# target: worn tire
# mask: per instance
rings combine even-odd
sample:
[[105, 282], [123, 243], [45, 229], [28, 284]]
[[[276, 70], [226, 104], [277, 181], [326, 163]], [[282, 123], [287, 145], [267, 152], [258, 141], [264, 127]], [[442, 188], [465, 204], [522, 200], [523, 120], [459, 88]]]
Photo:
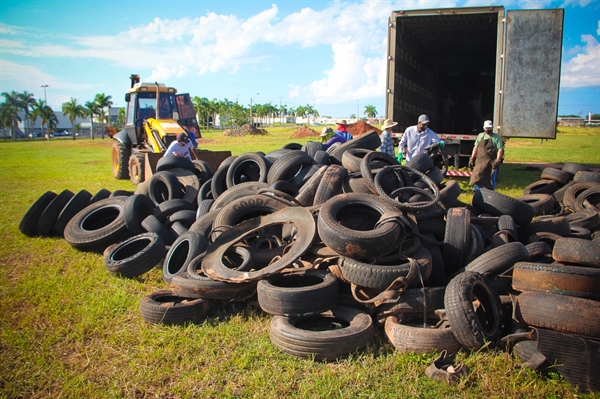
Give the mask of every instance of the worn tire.
[[73, 197], [74, 193], [69, 190], [63, 190], [52, 200], [44, 210], [38, 219], [36, 227], [37, 233], [42, 236], [47, 236], [51, 233], [60, 214], [64, 208]]
[[395, 210], [391, 205], [375, 196], [358, 193], [342, 194], [333, 197], [323, 204], [317, 220], [318, 233], [322, 241], [329, 247], [341, 255], [361, 261], [368, 261], [389, 251], [389, 245], [396, 242], [403, 230], [400, 224], [395, 222], [378, 225], [381, 216], [385, 214], [396, 214]]
[[130, 278], [139, 276], [149, 271], [159, 264], [166, 252], [166, 248], [164, 243], [160, 237], [155, 233], [143, 233], [132, 237], [112, 247], [105, 255], [104, 263], [108, 271], [121, 277]]
[[[295, 317], [275, 316], [271, 319], [270, 334], [271, 342], [282, 351], [295, 356], [323, 361], [339, 359], [355, 351], [364, 349], [374, 336], [374, 326], [371, 317], [366, 313], [354, 308], [337, 306], [332, 309], [317, 315], [299, 316]], [[329, 327], [327, 329], [318, 327]]]
[[511, 215], [516, 223], [521, 226], [525, 226], [529, 224], [533, 218], [534, 212], [533, 208], [528, 204], [503, 194], [483, 188], [476, 190], [473, 197], [473, 206], [481, 211], [489, 213], [493, 215], [498, 216], [505, 214]]
[[65, 228], [67, 224], [74, 216], [88, 205], [91, 198], [92, 198], [92, 194], [85, 190], [81, 190], [75, 194], [63, 209], [60, 213], [54, 225], [53, 229], [53, 233], [63, 238]]
[[142, 226], [142, 221], [148, 216], [152, 214], [155, 209], [155, 204], [149, 197], [145, 195], [136, 194], [127, 198], [124, 205], [124, 215], [126, 226], [133, 236], [143, 233], [145, 230]]
[[[464, 348], [478, 350], [489, 342], [494, 347], [501, 331], [502, 319], [500, 309], [500, 299], [498, 295], [490, 286], [489, 279], [476, 272], [465, 271], [452, 279], [447, 286], [444, 303], [447, 317], [455, 337]], [[476, 309], [474, 304], [475, 300], [480, 304]]]
[[32, 237], [37, 234], [37, 224], [40, 217], [48, 205], [56, 198], [57, 194], [51, 191], [48, 191], [43, 194], [31, 205], [22, 218], [18, 227], [21, 232], [27, 236]]
[[267, 175], [266, 182], [271, 185], [280, 180], [291, 181], [293, 177], [297, 175], [300, 170], [310, 167], [314, 164], [314, 158], [308, 153], [304, 151], [290, 151], [275, 161], [269, 170]]
[[466, 261], [469, 248], [469, 244], [471, 235], [470, 212], [468, 209], [460, 208], [450, 208], [447, 213], [444, 240], [442, 251], [446, 273], [449, 276], [466, 265]]
[[528, 262], [519, 262], [514, 265], [512, 276], [512, 286], [514, 290], [522, 292], [534, 291], [592, 299], [597, 301], [600, 300], [600, 269], [596, 268], [562, 265], [558, 263], [548, 264]]
[[158, 290], [141, 298], [139, 310], [142, 317], [145, 321], [158, 324], [179, 325], [187, 323], [199, 323], [208, 317], [209, 306], [209, 302], [202, 299], [191, 299], [183, 297], [170, 290]]
[[397, 317], [391, 316], [386, 319], [384, 328], [386, 336], [399, 353], [411, 353], [424, 354], [434, 352], [438, 353], [445, 350], [451, 354], [455, 353], [461, 348], [461, 344], [456, 340], [450, 326], [444, 325], [436, 327], [438, 320], [427, 318], [427, 324], [423, 326], [423, 318], [416, 318], [410, 321], [400, 323]]
[[559, 169], [549, 167], [542, 169], [541, 177], [542, 180], [552, 180], [558, 182], [562, 186], [568, 183], [572, 179], [572, 175]]
[[348, 175], [348, 171], [343, 166], [337, 165], [329, 165], [327, 169], [320, 180], [319, 184], [315, 193], [314, 198], [313, 205], [321, 205], [331, 198], [341, 193], [342, 191], [342, 186], [343, 182]]
[[192, 231], [188, 231], [177, 238], [171, 246], [165, 257], [162, 270], [163, 270], [163, 282], [170, 283], [173, 276], [186, 272], [189, 262], [198, 255], [206, 250], [208, 246], [208, 242], [205, 237]]
[[134, 154], [130, 156], [128, 164], [129, 178], [133, 184], [137, 185], [145, 181], [145, 160], [143, 155], [139, 154]]
[[183, 192], [181, 184], [175, 175], [168, 171], [162, 171], [154, 174], [149, 181], [148, 194], [149, 197], [157, 206], [163, 202], [172, 199], [179, 199], [183, 197]]
[[262, 310], [272, 315], [297, 316], [320, 313], [331, 309], [336, 305], [338, 296], [338, 282], [334, 275], [327, 271], [315, 269], [278, 274], [259, 281], [257, 287], [258, 303]]
[[269, 161], [262, 155], [254, 152], [247, 152], [237, 157], [228, 168], [226, 176], [226, 186], [229, 189], [238, 184], [250, 181], [261, 182], [267, 182], [267, 177], [269, 169], [271, 165]]
[[510, 269], [516, 262], [527, 261], [529, 260], [529, 253], [525, 246], [520, 242], [512, 242], [492, 249], [484, 253], [465, 266], [465, 271], [473, 271], [489, 277], [496, 276]]
[[600, 338], [600, 302], [588, 299], [547, 293], [535, 292], [523, 292], [517, 298], [518, 313], [527, 324], [534, 326], [572, 334], [577, 334], [593, 338]]
[[64, 236], [67, 242], [73, 247], [79, 250], [86, 251], [102, 252], [107, 247], [126, 238], [130, 235], [125, 223], [124, 212], [124, 204], [127, 197], [115, 197], [102, 200], [86, 207], [73, 217], [67, 224], [64, 231]]
[[565, 237], [556, 240], [553, 249], [552, 256], [555, 261], [576, 264], [584, 266], [596, 267], [600, 267], [600, 243], [578, 238]]

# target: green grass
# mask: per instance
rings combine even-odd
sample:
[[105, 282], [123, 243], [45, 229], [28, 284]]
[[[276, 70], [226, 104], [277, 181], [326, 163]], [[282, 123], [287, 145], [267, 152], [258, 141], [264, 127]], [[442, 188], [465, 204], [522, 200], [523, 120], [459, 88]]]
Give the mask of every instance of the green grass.
[[[134, 189], [130, 182], [113, 180], [110, 168], [110, 140], [56, 140], [49, 142], [0, 142], [0, 234], [3, 244], [0, 251], [0, 397], [13, 398], [169, 398], [192, 397], [230, 398], [310, 398], [455, 397], [504, 398], [523, 397], [571, 398], [580, 397], [571, 386], [555, 374], [545, 375], [518, 366], [518, 362], [506, 353], [481, 352], [469, 354], [460, 351], [457, 361], [465, 361], [472, 375], [452, 387], [424, 377], [424, 371], [435, 355], [401, 355], [395, 352], [379, 328], [375, 339], [365, 351], [338, 362], [322, 363], [295, 358], [277, 351], [269, 341], [269, 317], [253, 302], [231, 304], [214, 302], [210, 318], [200, 325], [173, 327], [146, 324], [137, 313], [141, 296], [165, 287], [158, 268], [136, 280], [113, 278], [105, 269], [101, 255], [75, 251], [61, 238], [27, 238], [16, 228], [28, 207], [45, 191], [77, 190], [86, 189], [93, 193], [101, 189]], [[219, 131], [204, 132], [199, 147], [214, 150], [230, 150], [236, 155], [249, 151], [272, 151], [291, 141], [306, 142], [289, 139], [294, 129], [275, 129], [270, 136], [222, 138]], [[499, 190], [512, 194], [539, 178], [539, 171], [529, 171], [518, 165], [503, 165]], [[573, 161], [580, 151], [559, 144], [566, 156]], [[590, 141], [584, 135], [580, 141], [568, 134], [568, 139], [583, 146]], [[582, 163], [598, 165], [597, 157]], [[514, 162], [528, 160], [515, 155]]]

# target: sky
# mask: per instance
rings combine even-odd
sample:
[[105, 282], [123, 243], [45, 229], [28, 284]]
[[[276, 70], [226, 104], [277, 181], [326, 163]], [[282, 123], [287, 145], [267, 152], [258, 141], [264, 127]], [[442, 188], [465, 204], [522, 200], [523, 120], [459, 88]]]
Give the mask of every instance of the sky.
[[124, 95], [130, 84], [129, 76], [137, 72], [143, 81], [160, 82], [192, 95], [212, 99], [236, 101], [248, 107], [250, 102], [288, 106], [311, 105], [323, 116], [348, 117], [353, 113], [363, 117], [365, 105], [374, 105], [380, 117], [385, 116], [387, 37], [387, 21], [392, 11], [418, 9], [502, 5], [508, 10], [565, 8], [558, 115], [600, 113], [600, 0], [509, 0], [499, 3], [471, 0], [408, 0], [398, 1], [234, 0], [1, 0], [0, 5], [0, 92], [27, 91], [59, 111], [62, 103], [74, 97], [82, 104], [93, 99], [98, 92], [111, 95], [115, 106], [125, 106]]

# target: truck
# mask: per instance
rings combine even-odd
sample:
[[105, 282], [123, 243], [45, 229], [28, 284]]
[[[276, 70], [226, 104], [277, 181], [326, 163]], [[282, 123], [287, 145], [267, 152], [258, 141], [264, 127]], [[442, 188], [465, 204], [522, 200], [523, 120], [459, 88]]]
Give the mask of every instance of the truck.
[[[175, 140], [178, 134], [192, 132], [196, 138], [202, 138], [196, 118], [192, 102], [189, 94], [177, 94], [177, 88], [169, 87], [162, 83], [141, 82], [139, 75], [133, 73], [130, 77], [130, 87], [125, 93], [126, 111], [125, 127], [112, 136], [113, 141], [112, 150], [112, 169], [114, 177], [118, 179], [129, 179], [136, 185], [142, 182], [156, 172], [156, 166], [158, 161], [164, 154], [169, 145]], [[215, 171], [223, 160], [232, 155], [230, 151], [205, 151], [197, 151], [199, 159], [207, 163]]]
[[398, 123], [392, 134], [396, 145], [407, 127], [416, 124], [419, 115], [427, 114], [431, 121], [430, 126], [446, 144], [445, 151], [456, 171], [467, 164], [477, 135], [482, 129], [484, 120], [492, 120], [497, 133], [505, 140], [512, 138], [556, 139], [564, 9], [530, 10], [505, 10], [503, 6], [484, 7], [450, 8], [393, 11], [388, 21], [386, 117]]

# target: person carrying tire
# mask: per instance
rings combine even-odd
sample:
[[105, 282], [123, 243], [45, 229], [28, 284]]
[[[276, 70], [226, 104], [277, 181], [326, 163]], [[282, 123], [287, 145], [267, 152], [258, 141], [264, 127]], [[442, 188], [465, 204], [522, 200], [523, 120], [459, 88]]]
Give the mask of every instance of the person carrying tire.
[[426, 148], [432, 144], [438, 143], [441, 148], [445, 144], [433, 130], [429, 129], [429, 119], [427, 115], [424, 114], [419, 116], [417, 125], [410, 126], [405, 131], [399, 144], [399, 153], [397, 159], [400, 164], [404, 159], [404, 147], [407, 146], [406, 156], [406, 160], [409, 161], [418, 154], [424, 153]]
[[[340, 143], [342, 144], [349, 141], [353, 138], [351, 134], [347, 131], [347, 124], [346, 120], [338, 120], [337, 123], [337, 129], [334, 133], [333, 137], [332, 137], [324, 143], [322, 145], [322, 149], [325, 151], [335, 143]], [[325, 133], [325, 137], [328, 133]], [[323, 135], [323, 133], [320, 134]]]
[[188, 136], [184, 133], [178, 133], [176, 140], [171, 143], [165, 152], [164, 157], [168, 156], [172, 156], [185, 157], [192, 159], [198, 159], [195, 149]]
[[473, 150], [469, 162], [469, 167], [473, 169], [469, 184], [477, 189], [481, 187], [493, 190], [495, 189], [499, 166], [502, 162], [504, 151], [504, 144], [499, 134], [493, 132], [493, 124], [491, 120], [486, 120], [483, 126], [484, 132], [480, 133], [475, 141]]

